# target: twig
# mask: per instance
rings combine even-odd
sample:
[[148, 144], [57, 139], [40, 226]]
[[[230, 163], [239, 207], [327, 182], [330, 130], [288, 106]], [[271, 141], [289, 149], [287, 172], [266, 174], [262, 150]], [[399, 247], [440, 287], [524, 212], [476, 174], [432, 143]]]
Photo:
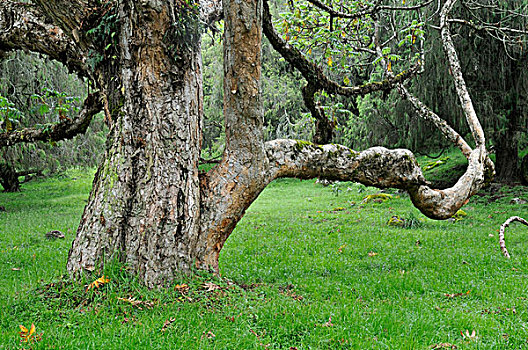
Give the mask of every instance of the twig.
[[516, 216], [513, 216], [509, 218], [501, 225], [499, 232], [499, 243], [501, 251], [505, 257], [509, 259], [510, 255], [507, 250], [505, 245], [504, 234], [505, 228], [509, 226], [512, 222], [517, 221], [523, 223], [523, 224], [528, 226], [528, 221], [520, 217]]

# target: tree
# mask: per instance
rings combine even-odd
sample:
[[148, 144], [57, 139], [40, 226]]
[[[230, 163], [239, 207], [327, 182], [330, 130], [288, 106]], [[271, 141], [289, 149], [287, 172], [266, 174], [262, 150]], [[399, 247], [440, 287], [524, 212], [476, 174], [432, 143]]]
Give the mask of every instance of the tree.
[[[103, 3], [95, 0], [34, 0], [28, 4], [7, 0], [0, 4], [0, 51], [20, 48], [45, 53], [95, 82], [100, 92], [107, 119], [111, 126], [106, 153], [95, 177], [92, 190], [68, 258], [67, 268], [72, 275], [97, 270], [106, 260], [118, 258], [147, 285], [154, 286], [170, 281], [178, 271], [187, 272], [194, 268], [218, 268], [218, 256], [226, 240], [251, 203], [272, 180], [282, 177], [312, 178], [317, 177], [360, 182], [366, 185], [403, 188], [408, 191], [415, 206], [432, 219], [445, 219], [454, 214], [484, 183], [486, 156], [484, 135], [472, 108], [461, 75], [455, 78], [477, 146], [473, 151], [460, 137], [451, 135], [463, 149], [469, 160], [468, 170], [453, 188], [435, 191], [428, 186], [412, 153], [407, 150], [393, 150], [377, 147], [360, 152], [338, 145], [317, 145], [304, 141], [282, 139], [264, 142], [260, 90], [263, 6], [261, 0], [224, 1], [224, 109], [226, 144], [221, 162], [207, 173], [200, 173], [198, 168], [201, 142], [202, 92], [200, 46], [200, 22], [208, 23], [218, 12], [220, 5], [217, 1], [202, 1], [199, 7], [181, 0], [108, 1]], [[396, 86], [404, 79], [401, 74], [389, 77], [382, 83], [344, 89], [360, 94]], [[458, 71], [456, 55], [447, 44], [447, 52], [454, 71]], [[299, 62], [310, 72], [318, 72], [317, 66], [305, 64], [301, 54]], [[444, 20], [455, 1], [448, 1], [444, 13]], [[442, 26], [447, 41], [450, 36], [445, 20]]]
[[[525, 47], [528, 42], [527, 19], [525, 14], [528, 4], [521, 0], [502, 2], [490, 0], [464, 1], [453, 10], [453, 18], [449, 19], [455, 33], [455, 45], [459, 53], [462, 68], [477, 111], [495, 151], [496, 158], [497, 182], [519, 182], [521, 178], [518, 146], [521, 132], [525, 134], [528, 103], [527, 89], [528, 85], [528, 55]], [[427, 69], [431, 78], [418, 81], [413, 90], [440, 113], [452, 124], [458, 124], [456, 120], [459, 116], [455, 89], [438, 89], [438, 94], [426, 94], [436, 86], [444, 85], [450, 81], [449, 68], [443, 61], [443, 54], [439, 34], [432, 28], [431, 38], [428, 42]], [[468, 131], [466, 126], [462, 124], [460, 130], [463, 133]]]

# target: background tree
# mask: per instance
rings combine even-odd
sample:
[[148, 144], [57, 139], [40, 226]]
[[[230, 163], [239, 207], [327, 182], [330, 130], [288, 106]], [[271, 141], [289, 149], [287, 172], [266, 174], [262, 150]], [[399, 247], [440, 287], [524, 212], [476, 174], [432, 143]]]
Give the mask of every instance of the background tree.
[[19, 51], [4, 57], [0, 64], [0, 132], [8, 132], [12, 135], [20, 133], [24, 128], [33, 127], [34, 133], [42, 135], [41, 140], [50, 142], [13, 143], [10, 147], [5, 146], [10, 142], [6, 137], [0, 142], [4, 147], [0, 146], [1, 181], [5, 191], [15, 191], [19, 189], [18, 176], [31, 174], [50, 175], [59, 170], [75, 166], [95, 166], [98, 161], [98, 155], [102, 153], [105, 136], [101, 119], [93, 123], [89, 132], [77, 139], [65, 142], [60, 146], [56, 143], [60, 138], [53, 140], [44, 134], [60, 123], [76, 119], [81, 107], [80, 100], [87, 95], [86, 84], [75, 76], [69, 74], [61, 64], [55, 61], [44, 60], [33, 54], [28, 54]]
[[[442, 219], [450, 217], [483, 185], [486, 157], [484, 135], [470, 102], [452, 45], [447, 20], [453, 1], [449, 1], [443, 9], [441, 26], [445, 48], [476, 145], [475, 150], [445, 125], [444, 133], [456, 140], [469, 159], [468, 170], [453, 188], [435, 191], [428, 186], [411, 152], [376, 147], [360, 152], [335, 144], [319, 146], [303, 141], [281, 139], [265, 142], [260, 86], [262, 28], [269, 29], [269, 14], [260, 0], [224, 1], [224, 119], [226, 143], [222, 161], [207, 173], [199, 173], [201, 141], [202, 95], [202, 69], [200, 51], [200, 24], [217, 17], [218, 2], [202, 1], [199, 8], [183, 1], [109, 1], [101, 4], [97, 1], [34, 0], [29, 5], [8, 0], [0, 3], [0, 50], [19, 48], [46, 53], [78, 73], [93, 80], [101, 95], [106, 119], [111, 126], [105, 155], [95, 177], [92, 191], [69, 255], [67, 268], [72, 275], [96, 270], [109, 259], [119, 259], [147, 285], [156, 286], [173, 279], [176, 273], [194, 268], [217, 268], [219, 253], [228, 237], [251, 203], [272, 180], [281, 177], [312, 178], [322, 176], [333, 179], [356, 181], [372, 186], [404, 188], [408, 191], [415, 206], [431, 218]], [[380, 63], [387, 73], [384, 81], [355, 86], [336, 85], [314, 64], [309, 62], [298, 52], [279, 42], [287, 50], [278, 50], [291, 63], [292, 59], [299, 64], [301, 74], [315, 74], [325, 89], [338, 91], [356, 96], [397, 86], [412, 73], [392, 75], [379, 44], [373, 46], [382, 52]], [[358, 3], [360, 13], [365, 6]]]

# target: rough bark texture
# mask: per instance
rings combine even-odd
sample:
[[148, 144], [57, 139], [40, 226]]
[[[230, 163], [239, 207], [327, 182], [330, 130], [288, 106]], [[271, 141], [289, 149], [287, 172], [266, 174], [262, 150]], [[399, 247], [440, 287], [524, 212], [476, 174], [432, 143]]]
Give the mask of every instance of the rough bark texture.
[[[51, 58], [61, 62], [71, 69], [71, 71], [83, 76], [87, 76], [89, 71], [86, 61], [85, 53], [63, 30], [60, 26], [51, 22], [40, 8], [34, 5], [10, 0], [2, 0], [0, 3], [0, 52], [21, 49], [46, 54]], [[72, 5], [63, 5], [66, 10], [70, 9]], [[54, 3], [54, 1], [44, 1], [44, 3]]]
[[[142, 1], [121, 1], [118, 10], [120, 30], [119, 72], [120, 96], [113, 96], [109, 101], [120, 101], [121, 105], [112, 105], [114, 123], [109, 136], [109, 147], [94, 180], [94, 186], [68, 259], [68, 269], [72, 274], [82, 270], [93, 270], [105, 261], [117, 256], [149, 286], [158, 285], [172, 279], [176, 271], [190, 271], [199, 230], [199, 199], [198, 166], [200, 143], [200, 119], [202, 112], [201, 60], [198, 42], [190, 42], [178, 52], [169, 50], [171, 44], [164, 41], [165, 35], [179, 18], [173, 17], [193, 15], [172, 2]], [[101, 84], [111, 84], [103, 80]]]
[[198, 251], [205, 257], [201, 265], [217, 268], [219, 252], [230, 234], [249, 206], [271, 180], [267, 172], [268, 165], [263, 140], [263, 117], [261, 109], [260, 94], [262, 21], [262, 3], [258, 0], [237, 1], [233, 0], [224, 0], [223, 5], [226, 25], [224, 35], [224, 113], [226, 129], [226, 148], [221, 163], [202, 178], [202, 233], [204, 240]]

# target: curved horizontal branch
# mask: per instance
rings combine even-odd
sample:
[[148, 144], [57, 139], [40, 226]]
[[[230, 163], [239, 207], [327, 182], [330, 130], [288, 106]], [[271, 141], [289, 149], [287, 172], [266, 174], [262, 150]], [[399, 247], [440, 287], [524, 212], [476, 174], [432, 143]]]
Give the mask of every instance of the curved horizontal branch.
[[266, 150], [270, 165], [273, 178], [292, 177], [306, 179], [320, 177], [331, 180], [360, 182], [365, 185], [383, 188], [391, 187], [400, 188], [424, 185], [426, 181], [414, 156], [409, 150], [401, 149], [390, 150], [382, 147], [375, 147], [359, 152], [350, 149], [344, 146], [335, 144], [317, 145], [306, 141], [287, 139], [278, 139], [266, 143]]
[[300, 71], [304, 78], [318, 89], [322, 89], [331, 94], [336, 94], [349, 97], [369, 94], [376, 91], [386, 91], [392, 89], [398, 84], [417, 74], [420, 65], [416, 65], [410, 69], [380, 82], [373, 82], [358, 86], [349, 87], [341, 85], [327, 76], [320, 67], [308, 61], [302, 53], [294, 47], [291, 46], [278, 35], [273, 26], [268, 1], [264, 0], [263, 3], [264, 7], [263, 18], [263, 31], [266, 36], [274, 48], [293, 66]]
[[304, 141], [282, 139], [266, 142], [266, 150], [270, 165], [271, 176], [268, 178], [293, 177], [306, 179], [320, 177], [334, 180], [359, 182], [365, 185], [381, 188], [390, 187], [404, 189], [408, 192], [414, 205], [427, 217], [440, 220], [449, 218], [456, 213], [481, 186], [483, 182], [483, 166], [480, 161], [481, 153], [480, 148], [472, 151], [466, 172], [453, 187], [442, 190], [433, 189], [429, 187], [413, 154], [409, 150], [401, 149], [390, 150], [382, 147], [373, 147], [361, 152], [356, 152], [344, 146], [338, 145], [317, 145]]
[[44, 54], [62, 63], [72, 71], [82, 76], [88, 76], [88, 67], [79, 47], [58, 26], [51, 24], [43, 14], [33, 5], [16, 1], [8, 0], [2, 0], [0, 3], [0, 52], [4, 51], [21, 50], [30, 51]]
[[501, 225], [499, 232], [499, 243], [501, 251], [505, 257], [509, 259], [510, 255], [506, 247], [505, 242], [504, 234], [505, 230], [511, 223], [516, 221], [520, 222], [525, 225], [528, 226], [528, 221], [520, 217], [516, 216], [513, 216], [509, 218]]
[[77, 118], [73, 120], [67, 119], [59, 123], [52, 126], [48, 129], [28, 128], [11, 132], [0, 133], [0, 147], [7, 147], [19, 143], [25, 142], [48, 141], [59, 141], [71, 138], [86, 131], [94, 115], [102, 110], [101, 96], [97, 93], [88, 96], [84, 102], [83, 108]]

